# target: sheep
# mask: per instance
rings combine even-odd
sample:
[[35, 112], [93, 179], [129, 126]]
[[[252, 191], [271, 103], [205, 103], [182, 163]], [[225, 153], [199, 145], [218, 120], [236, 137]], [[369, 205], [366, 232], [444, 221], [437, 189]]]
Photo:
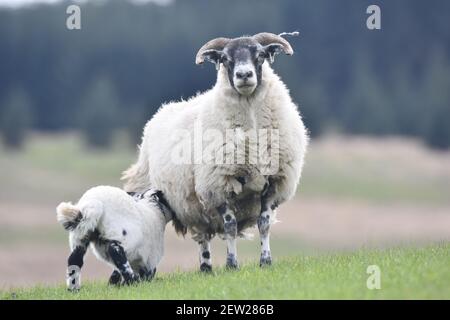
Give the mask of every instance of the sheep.
[[165, 206], [165, 199], [160, 191], [151, 189], [133, 197], [119, 188], [107, 186], [98, 186], [87, 190], [76, 205], [64, 202], [60, 203], [57, 208], [57, 220], [69, 233], [69, 238], [71, 253], [68, 259], [67, 284], [69, 290], [80, 290], [80, 275], [83, 264], [83, 259], [89, 245], [97, 258], [107, 263], [113, 268], [113, 272], [109, 279], [109, 284], [114, 285], [129, 284], [142, 280], [150, 280], [155, 276], [156, 268], [162, 257], [164, 246], [163, 242], [165, 226], [167, 222], [171, 220], [172, 214], [169, 208]]
[[[139, 192], [151, 186], [160, 189], [167, 197], [168, 203], [174, 212], [173, 223], [176, 231], [184, 235], [189, 231], [200, 247], [200, 271], [210, 272], [212, 268], [210, 249], [210, 241], [216, 234], [227, 241], [227, 254], [226, 267], [238, 269], [236, 238], [243, 235], [246, 229], [258, 225], [261, 242], [260, 267], [272, 264], [269, 239], [270, 227], [275, 221], [276, 208], [295, 194], [301, 174], [309, 137], [301, 117], [285, 85], [269, 65], [278, 53], [294, 54], [290, 43], [280, 35], [269, 33], [260, 33], [253, 36], [246, 36], [233, 39], [217, 38], [208, 42], [200, 48], [196, 56], [196, 64], [201, 64], [205, 61], [215, 63], [217, 71], [217, 80], [213, 88], [188, 100], [164, 104], [145, 126], [138, 159], [122, 176], [125, 190]], [[257, 162], [249, 160], [257, 149], [260, 156]], [[261, 130], [269, 142], [259, 138]], [[211, 140], [204, 149], [202, 143]], [[250, 138], [258, 136], [256, 143]], [[270, 161], [262, 161], [265, 155]], [[202, 157], [206, 152], [207, 160]]]

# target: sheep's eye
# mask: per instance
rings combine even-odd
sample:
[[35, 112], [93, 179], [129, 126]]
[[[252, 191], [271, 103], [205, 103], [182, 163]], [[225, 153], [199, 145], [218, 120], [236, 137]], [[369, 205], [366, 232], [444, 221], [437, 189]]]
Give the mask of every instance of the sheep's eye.
[[259, 51], [258, 58], [265, 58], [265, 52], [261, 51], [260, 53]]
[[231, 59], [225, 56], [223, 56], [222, 59], [222, 63], [226, 66], [230, 65], [232, 61], [231, 60]]
[[257, 59], [258, 63], [263, 63], [265, 59], [265, 54], [264, 52], [260, 52], [259, 54], [258, 52]]

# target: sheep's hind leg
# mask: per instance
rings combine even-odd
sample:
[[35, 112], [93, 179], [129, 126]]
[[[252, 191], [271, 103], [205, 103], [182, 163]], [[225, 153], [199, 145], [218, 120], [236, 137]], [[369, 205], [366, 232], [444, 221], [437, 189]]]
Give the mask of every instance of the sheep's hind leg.
[[217, 208], [222, 217], [224, 222], [224, 230], [225, 238], [227, 242], [227, 254], [226, 267], [231, 269], [235, 269], [239, 268], [237, 257], [237, 248], [236, 244], [237, 238], [237, 221], [235, 216], [233, 212], [226, 203]]
[[107, 246], [107, 251], [112, 261], [119, 271], [124, 280], [125, 284], [130, 284], [139, 280], [138, 276], [134, 274], [134, 273], [127, 258], [124, 250], [122, 246], [116, 241], [110, 241]]
[[204, 239], [198, 242], [199, 244], [199, 251], [200, 267], [200, 271], [203, 272], [211, 272], [212, 270], [211, 252], [210, 245], [210, 239], [206, 236]]

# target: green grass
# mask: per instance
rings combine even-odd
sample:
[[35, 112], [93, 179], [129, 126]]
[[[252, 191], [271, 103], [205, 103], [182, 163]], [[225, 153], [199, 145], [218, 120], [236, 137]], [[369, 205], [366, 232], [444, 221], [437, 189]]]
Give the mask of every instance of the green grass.
[[[215, 270], [214, 274], [206, 275], [195, 272], [176, 273], [159, 275], [150, 283], [143, 283], [135, 286], [116, 288], [108, 287], [105, 281], [83, 283], [80, 291], [76, 293], [68, 292], [63, 285], [55, 287], [38, 286], [33, 288], [12, 290], [0, 293], [0, 299], [420, 299], [450, 299], [450, 244], [442, 244], [421, 248], [398, 248], [386, 250], [363, 250], [353, 253], [311, 256], [298, 256], [277, 260], [272, 267], [261, 269], [255, 264], [246, 264], [238, 271], [229, 271], [222, 268]], [[365, 271], [369, 265], [379, 265], [381, 272], [381, 290], [369, 290], [366, 286], [368, 275]]]

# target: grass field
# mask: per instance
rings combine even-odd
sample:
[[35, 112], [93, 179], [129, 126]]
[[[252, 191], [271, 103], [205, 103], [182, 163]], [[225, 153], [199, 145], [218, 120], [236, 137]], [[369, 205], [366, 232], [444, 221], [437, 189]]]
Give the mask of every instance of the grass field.
[[[273, 226], [271, 234], [272, 253], [276, 262], [272, 269], [260, 270], [254, 265], [259, 259], [259, 241], [238, 241], [238, 257], [244, 267], [237, 273], [222, 271], [226, 249], [223, 241], [215, 238], [212, 244], [212, 256], [216, 275], [205, 277], [196, 273], [198, 266], [198, 249], [188, 235], [185, 239], [176, 236], [171, 225], [166, 228], [165, 255], [159, 267], [158, 278], [152, 283], [133, 288], [112, 289], [105, 286], [110, 269], [88, 253], [84, 270], [85, 290], [75, 295], [70, 295], [62, 288], [68, 251], [67, 234], [55, 221], [55, 206], [62, 201], [74, 201], [91, 186], [105, 184], [120, 186], [120, 173], [136, 159], [136, 148], [119, 135], [111, 150], [94, 150], [87, 148], [76, 133], [54, 135], [34, 133], [29, 138], [25, 149], [15, 153], [0, 146], [0, 232], [0, 289], [2, 298], [11, 298], [13, 290], [18, 298], [138, 298], [282, 298], [322, 297], [401, 298], [430, 297], [449, 298], [449, 293], [444, 284], [449, 283], [448, 274], [449, 257], [442, 246], [414, 249], [438, 243], [450, 243], [450, 152], [438, 152], [427, 149], [417, 141], [397, 138], [340, 137], [334, 136], [311, 141], [297, 197], [279, 207], [278, 217], [281, 222]], [[375, 292], [365, 289], [366, 267], [370, 264], [379, 264], [383, 273], [383, 289]], [[388, 250], [393, 247], [410, 248]], [[388, 251], [371, 251], [379, 248]], [[46, 287], [38, 288], [37, 283]]]
[[[0, 292], [0, 299], [450, 299], [450, 245], [443, 244], [419, 248], [400, 248], [384, 250], [360, 250], [354, 253], [311, 256], [296, 256], [279, 260], [271, 267], [262, 269], [254, 264], [246, 264], [238, 271], [229, 271], [222, 268], [217, 270], [211, 275], [205, 275], [198, 272], [177, 272], [157, 276], [151, 283], [144, 283], [133, 286], [116, 288], [107, 286], [105, 282], [90, 282], [82, 284], [81, 290], [75, 293], [69, 292], [63, 286], [49, 287], [41, 286], [4, 292]], [[369, 276], [366, 272], [368, 265], [378, 265], [381, 271], [381, 288], [373, 290], [367, 289], [366, 282]]]

